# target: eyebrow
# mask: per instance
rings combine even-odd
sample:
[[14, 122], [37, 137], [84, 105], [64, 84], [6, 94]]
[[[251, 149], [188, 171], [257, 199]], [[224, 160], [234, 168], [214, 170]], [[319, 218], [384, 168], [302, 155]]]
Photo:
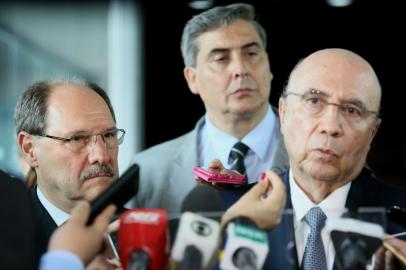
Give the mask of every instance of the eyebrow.
[[[69, 138], [74, 136], [87, 135], [95, 132], [80, 130], [78, 130], [73, 132], [67, 137]], [[106, 132], [111, 131], [117, 129], [116, 127], [111, 127], [109, 128], [108, 128], [97, 133], [103, 132]]]
[[[354, 99], [351, 99], [340, 101], [340, 104], [350, 104], [364, 109], [367, 110], [367, 108], [366, 106], [361, 100], [352, 98]], [[322, 90], [314, 88], [310, 88], [303, 93], [306, 94], [312, 94], [312, 91], [316, 91], [320, 93], [316, 93], [324, 98], [329, 98], [330, 96]]]
[[[231, 50], [230, 48], [213, 48], [209, 53], [209, 57], [210, 57], [216, 54], [225, 53]], [[260, 48], [261, 47], [259, 43], [257, 42], [252, 42], [245, 44], [239, 48], [242, 50], [254, 47]]]

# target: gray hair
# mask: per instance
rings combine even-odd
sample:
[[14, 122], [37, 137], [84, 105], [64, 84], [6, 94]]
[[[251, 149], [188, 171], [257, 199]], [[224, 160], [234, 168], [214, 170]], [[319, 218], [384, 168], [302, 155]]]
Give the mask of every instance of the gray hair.
[[86, 87], [97, 93], [107, 104], [115, 123], [116, 122], [114, 110], [113, 109], [109, 98], [106, 92], [101, 87], [94, 83], [80, 80], [81, 79], [71, 79], [69, 80], [53, 80], [36, 82], [28, 87], [19, 98], [15, 110], [15, 117], [16, 133], [23, 131], [36, 135], [43, 133], [46, 127], [46, 123], [47, 101], [49, 96], [55, 87], [61, 84], [74, 84]]
[[256, 30], [262, 42], [263, 47], [266, 48], [266, 42], [267, 38], [265, 28], [260, 25], [256, 19], [256, 15], [254, 7], [252, 5], [239, 3], [240, 4], [233, 4], [226, 6], [215, 7], [195, 16], [187, 22], [184, 28], [181, 40], [181, 51], [185, 66], [196, 67], [196, 59], [199, 48], [198, 49], [197, 39], [200, 35], [206, 32], [232, 23], [237, 20], [243, 20], [252, 24]]

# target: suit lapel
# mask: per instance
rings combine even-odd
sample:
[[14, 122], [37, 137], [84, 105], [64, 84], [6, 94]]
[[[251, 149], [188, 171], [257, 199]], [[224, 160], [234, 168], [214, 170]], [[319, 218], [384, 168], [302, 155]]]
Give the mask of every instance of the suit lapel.
[[[178, 149], [174, 149], [171, 170], [169, 174], [168, 183], [168, 187], [167, 198], [163, 198], [163, 204], [174, 206], [169, 211], [175, 212], [180, 211], [181, 205], [184, 198], [196, 185], [192, 171], [193, 167], [198, 165], [198, 153], [197, 149], [198, 137], [198, 131], [205, 118], [201, 118], [196, 125], [196, 127], [186, 136], [184, 141]], [[180, 194], [175, 199], [170, 195], [172, 194]]]
[[289, 179], [289, 175], [288, 171], [281, 175], [283, 181], [285, 185], [287, 196], [285, 207], [285, 212], [280, 224], [275, 228], [268, 233], [269, 237], [269, 244], [270, 250], [266, 262], [264, 269], [299, 269], [297, 252], [295, 242], [293, 216], [292, 206], [290, 192]]

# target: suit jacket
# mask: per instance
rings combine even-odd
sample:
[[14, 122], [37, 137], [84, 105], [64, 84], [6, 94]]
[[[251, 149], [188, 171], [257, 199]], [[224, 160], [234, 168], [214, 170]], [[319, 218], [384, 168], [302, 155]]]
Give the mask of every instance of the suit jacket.
[[[139, 190], [135, 200], [134, 207], [157, 208], [161, 208], [173, 213], [180, 212], [182, 202], [186, 195], [196, 186], [196, 182], [192, 173], [192, 168], [198, 165], [198, 130], [204, 122], [204, 118], [201, 118], [192, 131], [179, 137], [152, 147], [135, 155], [132, 162], [140, 164], [140, 177]], [[279, 122], [277, 117], [275, 129], [277, 133], [278, 142], [274, 162], [268, 167], [278, 171], [284, 171], [288, 165], [288, 159], [280, 131]]]
[[40, 255], [37, 245], [38, 228], [34, 213], [33, 204], [29, 191], [19, 179], [13, 179], [6, 174], [0, 171], [0, 213], [3, 218], [0, 223], [0, 230], [2, 234], [0, 242], [0, 252], [1, 256], [0, 263], [0, 269], [20, 270], [21, 269], [37, 269]]
[[[31, 190], [31, 194], [33, 198], [34, 203], [34, 210], [38, 223], [39, 228], [38, 237], [38, 247], [41, 254], [47, 252], [48, 243], [52, 234], [58, 227], [54, 220], [38, 198], [37, 191], [37, 185]], [[113, 220], [118, 219], [121, 214], [128, 209], [121, 207], [117, 211], [113, 217]], [[112, 233], [111, 235], [115, 244], [116, 244], [116, 234]]]
[[[363, 170], [359, 176], [352, 182], [345, 205], [350, 211], [355, 212], [360, 207], [380, 207], [389, 208], [390, 206], [397, 205], [404, 208], [406, 205], [406, 190], [395, 187], [375, 179], [371, 176], [369, 171]], [[269, 237], [269, 252], [263, 269], [299, 269], [298, 258], [295, 243], [294, 227], [292, 215], [284, 215], [280, 224], [268, 233]], [[227, 204], [230, 205], [236, 201], [241, 196], [253, 186], [249, 185], [231, 193], [223, 192], [222, 195]], [[287, 196], [285, 207], [286, 212], [292, 212], [292, 205], [290, 193], [289, 176], [288, 172], [284, 172], [281, 176], [286, 188]], [[387, 222], [386, 232], [391, 234], [405, 231], [405, 228], [389, 220]]]
[[42, 204], [38, 197], [37, 192], [37, 186], [35, 186], [31, 191], [31, 193], [34, 203], [35, 214], [37, 219], [39, 223], [39, 240], [38, 238], [39, 248], [41, 252], [41, 253], [45, 253], [47, 250], [48, 243], [50, 238], [52, 234], [57, 228], [58, 226], [45, 208]]

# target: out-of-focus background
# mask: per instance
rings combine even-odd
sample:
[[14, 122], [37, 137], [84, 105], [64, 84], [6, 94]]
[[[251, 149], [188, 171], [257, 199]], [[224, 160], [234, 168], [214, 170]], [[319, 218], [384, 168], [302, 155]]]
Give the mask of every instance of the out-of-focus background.
[[[183, 78], [183, 64], [179, 47], [182, 30], [187, 20], [207, 7], [230, 4], [238, 1], [213, 0], [203, 1], [154, 1], [150, 0], [118, 1], [1, 1], [0, 9], [0, 168], [15, 174], [20, 174], [13, 118], [15, 102], [26, 86], [38, 80], [58, 78], [80, 77], [94, 81], [107, 90], [117, 114], [118, 127], [126, 129], [127, 133], [124, 144], [120, 148], [119, 160], [121, 171], [128, 167], [132, 154], [145, 148], [180, 135], [192, 129], [205, 110], [199, 98], [191, 94]], [[256, 7], [260, 22], [266, 27], [268, 34], [268, 50], [274, 78], [270, 102], [275, 106], [290, 71], [299, 59], [318, 49], [329, 47], [340, 47], [352, 50], [364, 57], [374, 66], [383, 87], [382, 117], [383, 121], [367, 161], [377, 177], [406, 186], [406, 105], [403, 95], [404, 68], [406, 61], [406, 43], [404, 38], [406, 18], [401, 0], [255, 0], [247, 1]]]

